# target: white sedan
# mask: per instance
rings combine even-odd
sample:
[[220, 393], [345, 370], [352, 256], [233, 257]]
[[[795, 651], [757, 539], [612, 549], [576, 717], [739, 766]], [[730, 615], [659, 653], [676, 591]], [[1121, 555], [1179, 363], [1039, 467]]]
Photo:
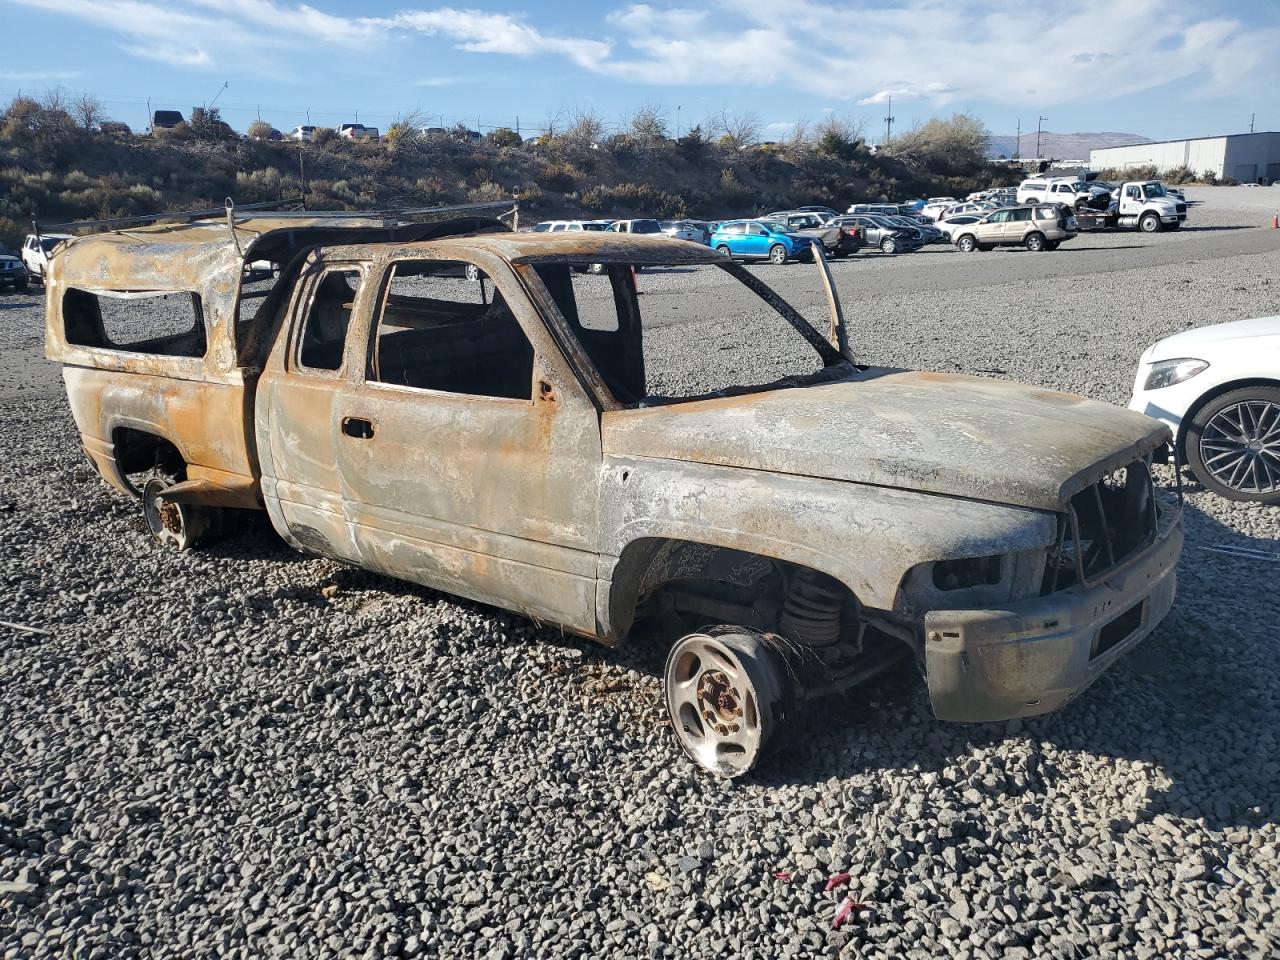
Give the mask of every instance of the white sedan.
[[1224, 497], [1273, 505], [1280, 504], [1280, 315], [1204, 327], [1169, 336], [1146, 349], [1141, 358], [1129, 407], [1167, 423], [1174, 431], [1178, 458], [1189, 465], [1198, 480], [1208, 489]]

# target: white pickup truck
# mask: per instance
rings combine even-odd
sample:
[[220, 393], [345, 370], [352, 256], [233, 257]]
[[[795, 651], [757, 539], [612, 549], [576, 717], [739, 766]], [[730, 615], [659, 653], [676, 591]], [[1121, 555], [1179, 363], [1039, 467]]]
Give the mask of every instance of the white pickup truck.
[[1041, 177], [1024, 180], [1018, 187], [1016, 198], [1019, 204], [1050, 202], [1062, 203], [1079, 210], [1103, 207], [1113, 199], [1103, 186], [1074, 178], [1048, 178]]
[[1147, 233], [1180, 228], [1186, 220], [1188, 207], [1186, 200], [1170, 192], [1159, 181], [1131, 181], [1120, 184], [1113, 193], [1113, 201], [1106, 211], [1076, 210], [1077, 223], [1080, 230], [1137, 229]]
[[62, 242], [72, 238], [67, 234], [28, 234], [25, 239], [21, 252], [21, 258], [30, 279], [43, 283], [47, 268], [49, 256]]

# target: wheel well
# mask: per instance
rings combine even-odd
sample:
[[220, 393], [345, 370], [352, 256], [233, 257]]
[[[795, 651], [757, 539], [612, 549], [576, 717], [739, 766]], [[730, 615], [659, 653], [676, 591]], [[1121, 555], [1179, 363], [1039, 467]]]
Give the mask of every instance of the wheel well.
[[130, 479], [130, 475], [135, 475], [158, 469], [178, 479], [184, 479], [186, 462], [176, 445], [161, 436], [133, 428], [121, 427], [113, 431], [112, 438], [118, 470], [124, 481], [136, 496], [142, 496], [139, 487]]
[[1187, 463], [1187, 453], [1185, 445], [1188, 427], [1192, 419], [1206, 406], [1219, 397], [1234, 390], [1254, 386], [1280, 388], [1280, 380], [1258, 377], [1226, 382], [1213, 388], [1198, 398], [1183, 416], [1179, 424], [1176, 443], [1182, 455], [1182, 462]]
[[619, 639], [626, 638], [640, 622], [656, 617], [672, 617], [692, 631], [711, 623], [728, 623], [786, 635], [792, 640], [818, 647], [836, 644], [860, 622], [861, 604], [847, 585], [814, 568], [761, 554], [692, 541], [663, 538], [646, 538], [627, 545], [614, 569], [610, 599], [610, 632]]

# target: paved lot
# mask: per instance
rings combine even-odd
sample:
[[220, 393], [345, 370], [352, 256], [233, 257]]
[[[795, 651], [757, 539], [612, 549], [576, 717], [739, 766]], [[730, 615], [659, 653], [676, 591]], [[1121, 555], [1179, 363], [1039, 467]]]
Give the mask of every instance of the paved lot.
[[[205, 553], [170, 555], [153, 548], [134, 504], [108, 493], [81, 457], [55, 369], [40, 358], [43, 324], [39, 297], [0, 294], [0, 619], [40, 627], [46, 635], [0, 629], [0, 957], [388, 956], [478, 957], [1274, 957], [1280, 950], [1280, 677], [1276, 641], [1280, 511], [1224, 502], [1188, 485], [1187, 538], [1176, 609], [1160, 630], [1066, 710], [1023, 723], [965, 726], [934, 722], [920, 680], [909, 668], [805, 711], [774, 763], [745, 782], [717, 783], [679, 759], [659, 704], [662, 650], [604, 651], [516, 617], [289, 552], [261, 524]], [[1280, 232], [1267, 229], [1280, 189], [1192, 188], [1194, 226], [1176, 234], [1083, 236], [1054, 253], [928, 251], [891, 258], [874, 254], [833, 265], [858, 351], [876, 363], [1007, 376], [1123, 404], [1139, 352], [1153, 339], [1191, 326], [1280, 312]], [[672, 275], [642, 275], [645, 313], [712, 314], [724, 336], [736, 308]], [[811, 317], [822, 310], [809, 265], [752, 267]], [[837, 932], [831, 919], [845, 891], [822, 892], [826, 877], [844, 870], [864, 911]], [[709, 341], [690, 326], [688, 351], [708, 350]]]

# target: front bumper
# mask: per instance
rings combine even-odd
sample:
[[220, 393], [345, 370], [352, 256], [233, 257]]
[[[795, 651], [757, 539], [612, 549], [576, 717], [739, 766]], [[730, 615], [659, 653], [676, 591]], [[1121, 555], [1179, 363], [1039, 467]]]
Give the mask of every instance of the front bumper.
[[1110, 573], [1092, 587], [1078, 586], [1050, 596], [1019, 602], [997, 610], [943, 610], [928, 612], [923, 621], [926, 678], [933, 710], [938, 719], [980, 723], [1042, 714], [1058, 709], [1084, 690], [1120, 657], [1151, 633], [1170, 610], [1175, 594], [1176, 568], [1182, 545], [1182, 517], [1178, 513], [1143, 556]]

